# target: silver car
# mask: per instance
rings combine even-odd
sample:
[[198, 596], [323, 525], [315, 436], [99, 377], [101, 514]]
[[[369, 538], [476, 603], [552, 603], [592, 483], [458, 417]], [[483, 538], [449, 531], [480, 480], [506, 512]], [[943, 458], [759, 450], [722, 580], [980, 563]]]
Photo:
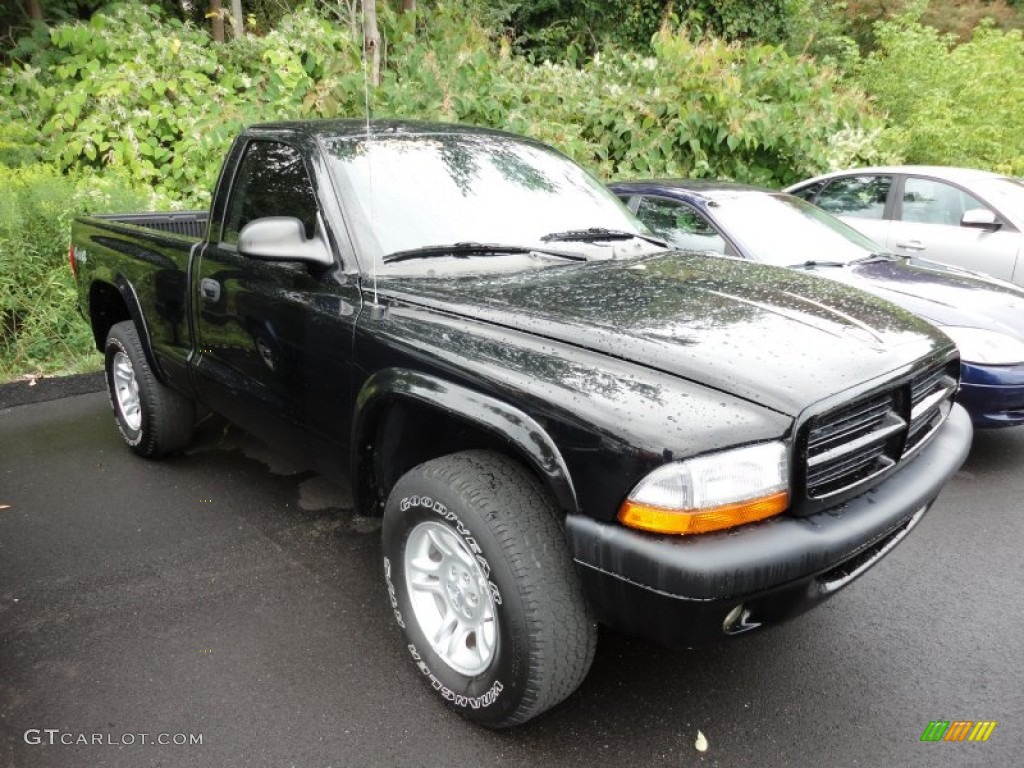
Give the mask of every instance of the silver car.
[[889, 166], [846, 170], [816, 177], [789, 187], [786, 191], [813, 203], [844, 220], [888, 250], [908, 256], [918, 256], [988, 274], [1024, 286], [1024, 180], [979, 170], [933, 166]]

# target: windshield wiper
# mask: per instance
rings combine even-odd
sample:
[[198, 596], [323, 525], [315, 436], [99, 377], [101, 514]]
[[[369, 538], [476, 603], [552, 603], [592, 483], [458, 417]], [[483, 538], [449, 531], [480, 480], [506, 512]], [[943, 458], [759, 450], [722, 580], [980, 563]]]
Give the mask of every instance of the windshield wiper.
[[525, 254], [538, 253], [576, 261], [586, 261], [586, 257], [580, 254], [542, 249], [525, 246], [490, 243], [468, 242], [458, 242], [454, 244], [425, 246], [418, 248], [393, 252], [385, 256], [383, 260], [386, 264], [416, 259], [451, 256], [463, 258], [471, 256], [493, 256], [513, 254]]
[[849, 262], [813, 260], [808, 260], [801, 263], [787, 265], [788, 268], [804, 268], [827, 267], [845, 267]]
[[896, 261], [908, 261], [909, 257], [889, 252], [874, 252], [860, 258], [847, 262], [851, 265], [865, 264], [875, 262], [887, 261], [891, 262]]
[[551, 233], [539, 238], [544, 242], [570, 241], [591, 242], [606, 240], [622, 240], [638, 238], [664, 248], [668, 248], [668, 243], [658, 238], [640, 233], [596, 227], [592, 228]]

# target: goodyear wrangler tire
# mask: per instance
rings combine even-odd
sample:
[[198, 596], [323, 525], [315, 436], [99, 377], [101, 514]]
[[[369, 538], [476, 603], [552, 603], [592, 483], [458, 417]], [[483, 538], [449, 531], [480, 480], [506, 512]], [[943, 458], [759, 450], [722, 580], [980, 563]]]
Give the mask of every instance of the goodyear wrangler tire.
[[191, 441], [195, 419], [195, 405], [193, 401], [164, 385], [157, 379], [146, 360], [136, 328], [131, 321], [123, 321], [112, 326], [105, 342], [105, 368], [108, 392], [118, 428], [125, 442], [138, 454], [147, 458], [158, 458], [183, 449]]
[[584, 599], [555, 506], [535, 477], [510, 459], [485, 451], [468, 451], [425, 462], [400, 478], [387, 500], [383, 524], [384, 573], [395, 620], [403, 630], [410, 658], [424, 679], [447, 704], [468, 719], [490, 727], [506, 727], [522, 723], [561, 702], [575, 690], [588, 672], [596, 647], [597, 627]]

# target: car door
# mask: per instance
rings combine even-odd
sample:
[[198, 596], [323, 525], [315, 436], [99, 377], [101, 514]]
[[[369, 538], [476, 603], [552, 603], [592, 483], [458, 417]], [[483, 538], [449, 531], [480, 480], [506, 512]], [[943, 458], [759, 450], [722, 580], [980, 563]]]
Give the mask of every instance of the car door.
[[[941, 180], [923, 176], [908, 175], [903, 178], [886, 242], [888, 249], [900, 254], [925, 258], [985, 273], [1006, 280], [1012, 279], [1020, 245], [1020, 234], [991, 207], [961, 187]], [[967, 210], [991, 210], [1002, 222], [998, 229], [990, 230], [960, 225], [963, 215]]]
[[[351, 350], [359, 299], [357, 282], [347, 277], [340, 263], [327, 268], [298, 261], [266, 261], [243, 255], [238, 248], [239, 234], [247, 223], [264, 217], [285, 216], [300, 219], [309, 238], [327, 226], [303, 153], [287, 142], [256, 139], [246, 144], [228, 196], [219, 233], [204, 248], [194, 269], [196, 354], [194, 363], [201, 399], [213, 409], [273, 445], [314, 466], [347, 459], [348, 420], [351, 409]], [[336, 239], [327, 237], [339, 258]]]
[[824, 184], [811, 199], [798, 192], [801, 196], [862, 232], [881, 246], [886, 246], [889, 235], [890, 223], [887, 217], [893, 206], [892, 193], [895, 177], [891, 174], [856, 174], [833, 178]]

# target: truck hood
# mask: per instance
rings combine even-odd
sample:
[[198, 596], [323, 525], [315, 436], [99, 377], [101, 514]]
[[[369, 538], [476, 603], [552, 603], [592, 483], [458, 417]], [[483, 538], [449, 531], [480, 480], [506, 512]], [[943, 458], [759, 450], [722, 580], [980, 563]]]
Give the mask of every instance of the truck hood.
[[935, 351], [953, 347], [947, 337], [917, 317], [882, 300], [843, 285], [793, 271], [734, 259], [677, 252], [644, 259], [556, 267], [512, 275], [439, 278], [396, 278], [380, 282], [381, 292], [401, 301], [559, 341], [681, 377], [793, 416], [817, 401], [903, 367]]
[[813, 270], [814, 274], [831, 278], [874, 294], [939, 325], [972, 327], [995, 331], [1024, 340], [1024, 289], [1002, 280], [922, 259], [870, 262], [839, 268], [825, 267]]

